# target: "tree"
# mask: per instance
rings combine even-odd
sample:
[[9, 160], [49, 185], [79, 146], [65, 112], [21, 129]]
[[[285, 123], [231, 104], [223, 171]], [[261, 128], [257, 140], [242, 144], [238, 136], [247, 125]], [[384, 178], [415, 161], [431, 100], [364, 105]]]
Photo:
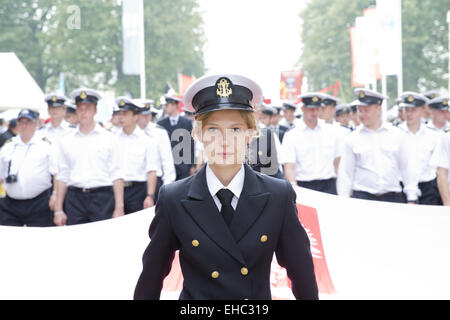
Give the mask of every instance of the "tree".
[[[341, 86], [339, 95], [343, 100], [350, 101], [354, 99], [353, 90], [350, 85], [352, 67], [349, 29], [355, 22], [355, 18], [362, 15], [362, 10], [376, 4], [376, 0], [358, 0], [354, 1], [338, 0], [311, 0], [306, 7], [300, 14], [303, 24], [302, 32], [303, 52], [299, 60], [299, 65], [303, 68], [311, 90], [319, 90], [341, 79]], [[448, 28], [445, 17], [448, 6], [448, 0], [423, 1], [415, 0], [402, 0], [402, 24], [403, 68], [404, 90], [421, 91], [436, 89], [445, 86], [448, 60]], [[395, 100], [397, 92], [396, 87], [396, 81], [388, 81], [388, 92], [391, 96], [391, 103]]]
[[[99, 1], [79, 0], [74, 3], [61, 0], [3, 0], [0, 9], [0, 51], [12, 51], [16, 53], [44, 91], [54, 90], [57, 86], [60, 71], [65, 73], [67, 92], [77, 87], [86, 86], [102, 90], [114, 89], [117, 95], [128, 93], [138, 97], [139, 91], [139, 76], [127, 76], [122, 73], [122, 31], [121, 21], [122, 9], [120, 0], [103, 0]], [[195, 0], [172, 0], [170, 1], [145, 1], [145, 29], [147, 94], [149, 98], [157, 99], [163, 92], [167, 82], [175, 83], [178, 71], [195, 76], [203, 75], [204, 69], [202, 50], [204, 44], [202, 22]]]
[[450, 7], [448, 1], [442, 0], [425, 1], [413, 0], [404, 0], [402, 5], [403, 53], [404, 90], [419, 91], [437, 89], [447, 86], [448, 72], [448, 59], [449, 55], [448, 40], [448, 25], [446, 21], [446, 14]]

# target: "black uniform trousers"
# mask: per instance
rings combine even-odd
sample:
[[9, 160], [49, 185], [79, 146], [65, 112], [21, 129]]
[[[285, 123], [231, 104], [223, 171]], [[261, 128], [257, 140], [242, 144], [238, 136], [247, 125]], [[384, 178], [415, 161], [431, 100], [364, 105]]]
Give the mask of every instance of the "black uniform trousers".
[[353, 193], [352, 198], [362, 199], [366, 200], [370, 200], [381, 201], [399, 203], [406, 203], [406, 197], [404, 193], [400, 192], [390, 192], [378, 195], [369, 193], [370, 192], [360, 191], [354, 190]]
[[37, 196], [31, 199], [20, 200], [11, 198], [8, 195], [0, 201], [0, 224], [8, 226], [20, 226], [43, 227], [54, 226], [53, 219], [53, 213], [49, 207], [49, 202], [52, 192], [52, 188], [49, 188]]
[[425, 182], [420, 182], [419, 181], [418, 186], [421, 192], [421, 195], [418, 200], [419, 200], [419, 204], [430, 205], [442, 205], [442, 201], [438, 188], [437, 184], [437, 180], [436, 178], [432, 180]]
[[64, 203], [64, 211], [67, 216], [67, 225], [72, 225], [97, 221], [103, 220], [111, 218], [114, 210], [115, 204], [114, 196], [112, 187], [104, 187], [96, 188], [83, 192], [82, 188], [69, 187], [68, 188]]
[[337, 195], [336, 179], [335, 178], [331, 178], [331, 179], [322, 180], [302, 181], [297, 181], [297, 186], [305, 188], [310, 189], [321, 192]]
[[143, 210], [143, 203], [147, 195], [147, 182], [141, 182], [135, 181], [130, 183], [132, 185], [124, 187], [124, 213], [126, 214], [133, 213], [138, 211]]

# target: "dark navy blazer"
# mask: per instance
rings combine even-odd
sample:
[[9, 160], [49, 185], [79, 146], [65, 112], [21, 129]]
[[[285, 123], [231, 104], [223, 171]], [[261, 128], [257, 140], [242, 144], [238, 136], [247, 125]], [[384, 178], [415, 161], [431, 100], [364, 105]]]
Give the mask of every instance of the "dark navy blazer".
[[184, 279], [183, 289], [179, 299], [271, 299], [270, 284], [271, 264], [274, 252], [279, 264], [287, 269], [287, 273], [292, 283], [292, 289], [296, 299], [318, 299], [318, 292], [308, 237], [298, 218], [296, 206], [296, 195], [290, 183], [285, 180], [272, 178], [253, 171], [248, 165], [244, 165], [245, 169], [244, 185], [232, 220], [228, 228], [207, 188], [205, 164], [194, 176], [162, 186], [156, 206], [155, 217], [150, 226], [149, 233], [151, 241], [143, 256], [143, 269], [135, 289], [134, 299], [159, 299], [164, 279], [170, 271], [175, 252], [179, 249], [180, 263]]

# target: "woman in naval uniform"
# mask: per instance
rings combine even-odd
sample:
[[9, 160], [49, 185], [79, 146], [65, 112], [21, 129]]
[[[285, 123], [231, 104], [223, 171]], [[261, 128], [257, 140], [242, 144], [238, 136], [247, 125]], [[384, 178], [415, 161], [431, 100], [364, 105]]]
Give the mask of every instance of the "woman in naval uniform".
[[155, 215], [149, 230], [151, 241], [143, 255], [143, 269], [136, 285], [134, 299], [159, 299], [164, 279], [170, 271], [175, 253], [178, 249], [184, 281], [180, 299], [271, 299], [270, 284], [271, 264], [274, 252], [279, 264], [287, 269], [287, 273], [292, 283], [292, 291], [297, 299], [318, 299], [318, 292], [308, 236], [299, 221], [296, 206], [296, 195], [289, 181], [269, 177], [253, 171], [245, 162], [246, 149], [257, 129], [253, 106], [261, 99], [262, 93], [259, 85], [247, 78], [236, 75], [204, 76], [192, 84], [184, 95], [185, 107], [195, 110], [196, 123], [193, 130], [194, 137], [203, 143], [208, 157], [208, 162], [195, 175], [162, 187], [157, 201]]

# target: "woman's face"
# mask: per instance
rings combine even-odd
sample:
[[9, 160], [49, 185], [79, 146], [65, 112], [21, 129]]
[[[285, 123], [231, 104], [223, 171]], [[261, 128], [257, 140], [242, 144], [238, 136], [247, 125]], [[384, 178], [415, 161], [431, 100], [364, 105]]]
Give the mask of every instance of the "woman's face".
[[226, 166], [240, 164], [244, 162], [247, 144], [249, 144], [253, 135], [253, 130], [249, 129], [246, 122], [241, 115], [239, 111], [235, 110], [221, 110], [212, 112], [207, 119], [205, 119], [201, 125], [201, 137], [197, 137], [203, 144], [209, 163], [215, 165]]

